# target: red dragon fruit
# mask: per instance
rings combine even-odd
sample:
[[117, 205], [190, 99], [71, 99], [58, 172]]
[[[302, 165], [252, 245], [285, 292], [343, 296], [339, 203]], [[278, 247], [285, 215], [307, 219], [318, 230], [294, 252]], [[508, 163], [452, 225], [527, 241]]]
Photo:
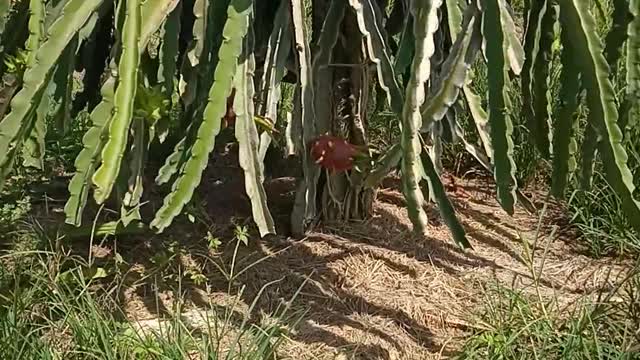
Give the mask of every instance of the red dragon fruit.
[[317, 164], [332, 171], [339, 172], [352, 169], [354, 164], [354, 160], [359, 156], [359, 152], [356, 146], [339, 137], [327, 135], [321, 135], [311, 142], [311, 155], [315, 162]]

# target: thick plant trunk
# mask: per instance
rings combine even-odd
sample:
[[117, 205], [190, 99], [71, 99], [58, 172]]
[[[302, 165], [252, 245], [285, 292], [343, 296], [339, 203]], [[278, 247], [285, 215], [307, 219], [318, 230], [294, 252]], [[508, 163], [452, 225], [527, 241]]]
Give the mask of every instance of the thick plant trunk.
[[[367, 120], [367, 106], [372, 76], [367, 65], [363, 38], [359, 30], [355, 16], [352, 11], [348, 11], [343, 21], [341, 33], [333, 52], [331, 71], [333, 77], [331, 99], [332, 109], [331, 134], [343, 138], [362, 149], [362, 151], [368, 151]], [[360, 169], [334, 174], [324, 171], [319, 202], [323, 219], [329, 221], [361, 220], [370, 216], [372, 212], [372, 205], [375, 195], [374, 190], [363, 187], [364, 176], [368, 169], [359, 164]], [[315, 8], [321, 9], [319, 5]]]

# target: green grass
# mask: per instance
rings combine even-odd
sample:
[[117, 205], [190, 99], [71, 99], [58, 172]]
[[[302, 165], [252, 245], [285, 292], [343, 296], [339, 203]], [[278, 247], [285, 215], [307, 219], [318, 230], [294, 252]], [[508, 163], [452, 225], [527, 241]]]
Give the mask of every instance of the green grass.
[[584, 299], [578, 302], [573, 309], [564, 309], [559, 307], [556, 299], [542, 301], [519, 290], [510, 289], [499, 285], [485, 291], [485, 310], [479, 315], [478, 328], [466, 341], [463, 348], [456, 358], [463, 359], [640, 359], [640, 293], [640, 274], [636, 271], [614, 291], [592, 300]]
[[569, 202], [569, 210], [571, 214], [570, 222], [578, 231], [580, 241], [587, 249], [591, 255], [596, 257], [609, 256], [622, 256], [632, 257], [640, 252], [640, 235], [632, 229], [626, 218], [624, 217], [620, 199], [614, 194], [602, 173], [598, 172], [594, 174], [594, 184], [590, 190], [574, 189]]
[[[199, 310], [198, 326], [193, 326], [193, 315], [186, 316], [185, 300], [182, 296], [181, 276], [193, 276], [185, 269], [168, 266], [165, 273], [176, 278], [175, 298], [169, 317], [160, 322], [151, 321], [153, 326], [140, 326], [126, 320], [117, 297], [119, 276], [127, 271], [122, 261], [114, 266], [89, 264], [83, 257], [71, 255], [64, 247], [63, 239], [49, 240], [34, 227], [14, 233], [14, 243], [19, 246], [0, 254], [0, 359], [272, 359], [286, 335], [290, 317], [286, 306], [276, 310], [267, 324], [255, 324], [243, 319], [241, 324], [231, 323], [232, 314], [240, 311], [209, 302], [209, 308]], [[234, 286], [229, 293], [241, 293], [242, 289]], [[250, 314], [262, 290], [248, 309]]]
[[[482, 304], [473, 319], [473, 331], [464, 341], [462, 348], [457, 355], [458, 359], [623, 359], [640, 359], [640, 262], [625, 272], [617, 273], [610, 271], [602, 284], [612, 284], [608, 287], [581, 296], [577, 299], [565, 299], [568, 294], [542, 287], [540, 280], [545, 271], [544, 264], [550, 242], [554, 237], [555, 229], [547, 238], [547, 244], [537, 244], [540, 233], [539, 229], [532, 245], [522, 237], [523, 250], [520, 257], [533, 281], [531, 285], [523, 287], [508, 287], [498, 281], [482, 288]], [[539, 245], [544, 245], [540, 255], [535, 252]], [[542, 255], [540, 263], [533, 260]], [[538, 229], [542, 223], [541, 215]]]

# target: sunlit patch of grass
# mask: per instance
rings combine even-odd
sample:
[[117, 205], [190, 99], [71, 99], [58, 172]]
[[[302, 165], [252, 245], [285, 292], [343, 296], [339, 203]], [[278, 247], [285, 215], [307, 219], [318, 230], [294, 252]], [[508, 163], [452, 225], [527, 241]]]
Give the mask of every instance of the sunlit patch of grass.
[[640, 236], [630, 225], [623, 212], [620, 199], [614, 194], [601, 173], [595, 173], [595, 185], [589, 191], [581, 190], [575, 190], [570, 200], [571, 223], [578, 229], [581, 242], [593, 256], [600, 257], [609, 255], [628, 256], [635, 254], [640, 254]]
[[638, 292], [640, 288], [640, 276], [637, 272], [623, 282], [619, 288], [593, 301], [585, 299], [579, 303], [572, 309], [559, 309], [552, 299], [549, 303], [542, 303], [520, 291], [499, 286], [485, 291], [485, 310], [480, 316], [481, 328], [477, 329], [466, 341], [458, 358], [463, 359], [637, 359], [640, 352], [640, 299]]
[[[482, 289], [483, 300], [481, 310], [475, 314], [474, 329], [471, 335], [466, 338], [457, 358], [462, 359], [637, 359], [640, 352], [640, 263], [625, 273], [614, 274], [610, 271], [606, 284], [612, 284], [612, 288], [602, 289], [572, 301], [563, 298], [564, 294], [553, 292], [542, 295], [540, 279], [544, 271], [544, 258], [547, 254], [546, 246], [539, 266], [535, 266], [537, 239], [532, 246], [523, 238], [523, 253], [520, 257], [529, 270], [529, 275], [533, 282], [529, 287], [508, 287], [498, 281]], [[553, 231], [548, 237], [549, 242], [555, 237]]]
[[[240, 310], [209, 302], [208, 307], [188, 311], [185, 307], [186, 301], [182, 296], [180, 275], [189, 280], [190, 271], [169, 266], [171, 275], [178, 278], [169, 317], [143, 322], [129, 321], [116, 295], [118, 281], [110, 281], [126, 272], [122, 259], [115, 255], [112, 264], [95, 264], [65, 250], [62, 239], [46, 239], [42, 233], [25, 233], [23, 241], [31, 237], [30, 245], [0, 253], [0, 359], [272, 359], [295, 320], [289, 313], [289, 301], [278, 308], [265, 321], [247, 321], [263, 290], [258, 293], [254, 302], [246, 307], [245, 319], [239, 324], [230, 322], [233, 314]], [[242, 293], [242, 287], [236, 281], [229, 293]], [[236, 239], [239, 247], [242, 239]], [[234, 272], [242, 272], [238, 266]], [[194, 326], [196, 314], [198, 326]], [[240, 229], [236, 237], [242, 235]]]

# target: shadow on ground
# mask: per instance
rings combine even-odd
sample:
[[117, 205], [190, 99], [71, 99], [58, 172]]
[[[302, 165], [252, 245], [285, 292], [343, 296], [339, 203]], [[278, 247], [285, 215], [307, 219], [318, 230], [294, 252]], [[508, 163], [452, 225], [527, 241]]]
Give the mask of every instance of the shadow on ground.
[[[96, 257], [98, 262], [112, 262], [117, 252], [127, 265], [119, 277], [115, 293], [128, 319], [139, 321], [170, 317], [178, 299], [185, 299], [184, 306], [195, 311], [212, 311], [238, 326], [247, 315], [256, 325], [269, 320], [269, 315], [288, 307], [287, 322], [300, 321], [280, 351], [291, 359], [332, 359], [338, 356], [360, 359], [418, 359], [447, 357], [454, 353], [460, 337], [468, 331], [470, 315], [479, 304], [481, 288], [495, 279], [508, 284], [530, 285], [532, 281], [527, 261], [523, 260], [522, 241], [535, 242], [537, 251], [544, 251], [546, 268], [540, 281], [546, 292], [565, 291], [568, 303], [583, 293], [596, 290], [599, 282], [593, 280], [606, 271], [602, 262], [577, 254], [563, 242], [548, 241], [545, 235], [534, 241], [537, 218], [519, 210], [513, 218], [506, 216], [493, 200], [492, 189], [470, 181], [462, 183], [463, 192], [451, 194], [474, 249], [463, 251], [454, 245], [436, 210], [428, 207], [429, 221], [428, 237], [412, 234], [402, 197], [392, 181], [379, 191], [372, 218], [364, 222], [344, 224], [327, 224], [302, 239], [272, 237], [260, 240], [253, 236], [245, 247], [232, 240], [235, 226], [250, 225], [250, 207], [243, 190], [242, 172], [223, 150], [212, 159], [190, 210], [196, 220], [193, 224], [182, 218], [164, 235], [144, 234], [96, 241], [94, 249], [106, 249], [105, 257]], [[285, 233], [295, 184], [292, 177], [268, 179], [266, 187], [276, 222]], [[76, 252], [86, 255], [89, 251], [87, 239], [78, 239], [73, 245]], [[207, 246], [212, 237], [218, 237], [222, 243], [217, 251]], [[144, 209], [148, 216], [153, 213], [155, 204]], [[543, 259], [535, 259], [535, 267]]]

